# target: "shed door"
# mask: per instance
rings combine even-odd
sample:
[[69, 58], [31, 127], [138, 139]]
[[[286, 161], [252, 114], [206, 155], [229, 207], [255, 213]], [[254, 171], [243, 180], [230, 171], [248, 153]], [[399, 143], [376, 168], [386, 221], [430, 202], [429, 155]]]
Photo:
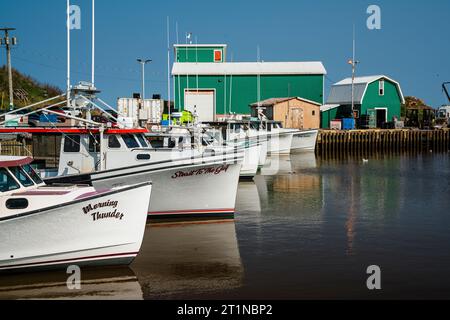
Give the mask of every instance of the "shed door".
[[303, 129], [303, 109], [299, 108], [293, 108], [289, 111], [291, 111], [291, 122], [290, 124], [291, 128], [296, 129]]
[[367, 111], [367, 112], [369, 119], [369, 129], [373, 129], [377, 128], [377, 114], [375, 109], [371, 109]]
[[204, 90], [200, 91], [185, 91], [185, 110], [189, 111], [194, 114], [196, 113], [198, 117], [198, 121], [204, 121], [202, 122], [210, 121], [214, 121], [215, 109], [215, 94], [213, 90]]

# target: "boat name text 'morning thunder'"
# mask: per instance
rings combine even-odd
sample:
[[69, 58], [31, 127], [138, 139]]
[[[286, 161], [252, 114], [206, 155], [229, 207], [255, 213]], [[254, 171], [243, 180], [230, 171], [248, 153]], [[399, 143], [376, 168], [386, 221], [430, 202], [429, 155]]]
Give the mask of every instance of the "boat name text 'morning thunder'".
[[[85, 215], [90, 214], [92, 217], [94, 222], [102, 219], [113, 218], [117, 219], [122, 220], [124, 216], [125, 215], [117, 210], [118, 202], [119, 201], [112, 201], [108, 200], [108, 201], [102, 203], [94, 204], [95, 205], [90, 204], [83, 208], [83, 211]], [[110, 208], [115, 210], [113, 211], [100, 213], [100, 212], [96, 210], [100, 209], [101, 208]], [[92, 212], [92, 211], [96, 211], [96, 212]]]

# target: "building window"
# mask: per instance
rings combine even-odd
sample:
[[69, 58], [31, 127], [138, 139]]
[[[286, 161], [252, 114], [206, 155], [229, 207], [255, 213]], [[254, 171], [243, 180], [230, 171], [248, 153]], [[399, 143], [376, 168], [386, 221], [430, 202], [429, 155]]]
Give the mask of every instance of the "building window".
[[214, 50], [214, 62], [222, 62], [222, 51], [220, 50]]
[[380, 96], [384, 96], [385, 88], [385, 82], [384, 80], [380, 80], [379, 83], [379, 94]]
[[312, 116], [315, 116], [316, 114], [315, 110], [312, 111]]

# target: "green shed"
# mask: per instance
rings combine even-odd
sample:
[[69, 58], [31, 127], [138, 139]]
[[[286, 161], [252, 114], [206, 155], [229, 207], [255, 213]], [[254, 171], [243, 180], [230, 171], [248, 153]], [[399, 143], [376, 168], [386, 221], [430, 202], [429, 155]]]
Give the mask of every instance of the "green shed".
[[345, 79], [333, 85], [327, 102], [328, 107], [322, 109], [322, 128], [329, 128], [331, 120], [347, 118], [355, 118], [358, 127], [363, 128], [382, 128], [389, 122], [396, 120], [400, 120], [401, 112], [401, 106], [405, 100], [399, 83], [396, 81], [384, 75], [379, 75], [375, 76], [359, 77], [354, 79], [354, 108], [352, 111], [352, 78]]
[[175, 53], [176, 59], [172, 71], [175, 95], [174, 100], [175, 108], [180, 111], [187, 110], [196, 113], [201, 121], [213, 121], [229, 117], [233, 115], [251, 115], [251, 110], [249, 106], [252, 102], [272, 98], [280, 98], [296, 96], [313, 101], [322, 105], [324, 101], [324, 78], [326, 74], [326, 70], [321, 62], [226, 62], [226, 45], [194, 45], [175, 45]]

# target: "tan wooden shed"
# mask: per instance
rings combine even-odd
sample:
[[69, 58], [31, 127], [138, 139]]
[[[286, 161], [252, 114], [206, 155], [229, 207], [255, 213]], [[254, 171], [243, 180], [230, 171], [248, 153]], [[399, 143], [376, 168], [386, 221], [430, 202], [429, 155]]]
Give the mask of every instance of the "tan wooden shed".
[[291, 98], [273, 98], [251, 104], [250, 106], [252, 110], [252, 117], [258, 117], [258, 108], [262, 108], [264, 114], [268, 120], [281, 121], [283, 124], [284, 128], [289, 128], [305, 130], [320, 128], [320, 104], [300, 97], [293, 97]]

